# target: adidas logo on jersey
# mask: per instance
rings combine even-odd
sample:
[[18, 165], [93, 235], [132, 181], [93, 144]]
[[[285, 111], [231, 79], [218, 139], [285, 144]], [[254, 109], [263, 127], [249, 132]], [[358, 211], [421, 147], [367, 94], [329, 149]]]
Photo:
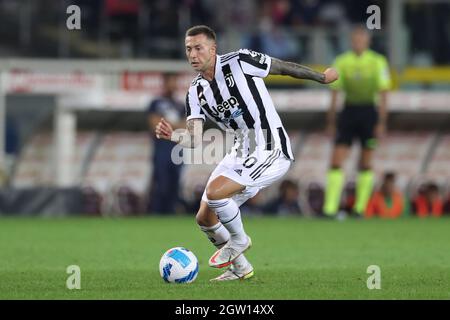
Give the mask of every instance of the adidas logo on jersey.
[[234, 171], [241, 176], [242, 174], [242, 169], [235, 169]]
[[207, 102], [206, 97], [205, 97], [203, 92], [200, 92], [198, 96], [199, 100], [201, 106], [205, 105]]

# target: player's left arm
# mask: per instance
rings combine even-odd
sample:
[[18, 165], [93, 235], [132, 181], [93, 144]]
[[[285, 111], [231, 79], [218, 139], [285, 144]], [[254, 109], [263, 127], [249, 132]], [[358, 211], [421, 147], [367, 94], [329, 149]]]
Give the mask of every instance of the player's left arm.
[[276, 58], [272, 58], [269, 74], [276, 75], [288, 75], [294, 77], [294, 78], [312, 80], [323, 84], [327, 84], [336, 81], [339, 77], [336, 69], [332, 68], [328, 68], [322, 73], [314, 70], [310, 68], [296, 63], [284, 61]]

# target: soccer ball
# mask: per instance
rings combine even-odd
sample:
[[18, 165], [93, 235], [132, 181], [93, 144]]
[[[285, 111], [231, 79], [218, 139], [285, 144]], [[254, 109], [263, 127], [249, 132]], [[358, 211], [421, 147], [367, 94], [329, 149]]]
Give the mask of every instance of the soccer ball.
[[189, 250], [185, 248], [181, 247], [176, 247], [170, 249], [165, 252], [160, 261], [159, 270], [160, 268], [160, 274], [164, 281], [171, 283], [190, 283], [194, 281], [197, 277], [199, 268], [198, 261], [195, 255]]

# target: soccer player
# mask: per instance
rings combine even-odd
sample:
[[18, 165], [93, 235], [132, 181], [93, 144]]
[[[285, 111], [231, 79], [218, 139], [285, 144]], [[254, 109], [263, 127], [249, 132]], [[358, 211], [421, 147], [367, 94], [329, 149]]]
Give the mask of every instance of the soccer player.
[[219, 281], [247, 279], [253, 276], [253, 267], [243, 254], [251, 245], [251, 240], [244, 230], [239, 206], [258, 192], [283, 176], [289, 169], [293, 156], [288, 137], [266, 87], [262, 79], [270, 74], [289, 75], [296, 78], [313, 80], [324, 84], [330, 83], [338, 78], [337, 72], [332, 68], [328, 68], [324, 73], [317, 72], [299, 64], [282, 61], [254, 51], [243, 49], [223, 55], [217, 55], [216, 36], [214, 31], [206, 26], [195, 26], [187, 30], [185, 37], [185, 49], [189, 64], [199, 73], [190, 86], [186, 98], [187, 129], [181, 134], [177, 134], [166, 120], [162, 119], [156, 127], [157, 137], [174, 141], [187, 148], [194, 148], [202, 142], [203, 124], [207, 117], [224, 130], [233, 130], [235, 134], [235, 143], [232, 149], [217, 166], [208, 180], [196, 218], [198, 225], [218, 250], [209, 258], [209, 266], [217, 268], [229, 267], [223, 274], [213, 280]]
[[[356, 183], [356, 196], [352, 217], [362, 217], [364, 213], [372, 191], [374, 177], [371, 164], [372, 155], [377, 143], [376, 138], [383, 136], [386, 129], [387, 113], [386, 107], [387, 92], [391, 84], [388, 65], [385, 58], [381, 55], [369, 49], [370, 35], [364, 27], [358, 26], [351, 33], [352, 50], [337, 57], [333, 65], [340, 75], [339, 80], [331, 84], [332, 94], [331, 103], [327, 116], [327, 132], [335, 139], [328, 173], [323, 210], [325, 216], [334, 217], [338, 213], [342, 189], [345, 180], [341, 165], [347, 157], [354, 138], [359, 139], [362, 148], [359, 161], [359, 171]], [[336, 112], [338, 91], [345, 91], [345, 106], [336, 120]]]

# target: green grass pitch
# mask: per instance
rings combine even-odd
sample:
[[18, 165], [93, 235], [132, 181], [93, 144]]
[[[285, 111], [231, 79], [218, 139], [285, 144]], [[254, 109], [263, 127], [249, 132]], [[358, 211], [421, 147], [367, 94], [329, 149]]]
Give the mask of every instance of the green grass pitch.
[[[244, 217], [246, 230], [253, 238], [253, 246], [247, 255], [255, 269], [255, 277], [247, 281], [210, 284], [209, 280], [221, 271], [208, 267], [207, 261], [214, 249], [205, 236], [198, 228], [193, 217], [169, 217], [105, 218], [0, 218], [0, 299], [372, 299], [450, 299], [450, 219], [352, 220], [336, 221], [272, 217]], [[167, 284], [160, 278], [158, 265], [161, 255], [168, 249], [175, 246], [183, 246], [193, 251], [199, 259], [200, 267], [198, 279], [192, 284]], [[66, 285], [68, 265], [78, 265], [81, 269], [81, 290], [67, 290]], [[369, 290], [366, 286], [368, 265], [378, 265], [381, 269], [381, 290]]]

